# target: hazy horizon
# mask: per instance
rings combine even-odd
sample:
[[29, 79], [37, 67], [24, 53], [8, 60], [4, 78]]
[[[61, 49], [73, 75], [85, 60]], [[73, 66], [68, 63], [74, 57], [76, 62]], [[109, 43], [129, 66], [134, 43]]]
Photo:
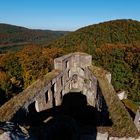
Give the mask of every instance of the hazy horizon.
[[[59, 30], [55, 29], [57, 30], [53, 29], [41, 28], [34, 28], [26, 26], [19, 25], [7, 23], [0, 23], [1, 24], [6, 24], [16, 26], [22, 27], [30, 29], [40, 30], [44, 30], [57, 31], [75, 31], [81, 28], [95, 24], [97, 24], [110, 21], [117, 20], [134, 20], [136, 19], [111, 19], [109, 20], [103, 21], [91, 24], [80, 27], [74, 30]], [[135, 21], [139, 21], [140, 22], [139, 20], [137, 20]]]
[[0, 9], [0, 23], [12, 24], [13, 25], [21, 26], [32, 29], [38, 29], [57, 30], [70, 31], [74, 31], [82, 27], [107, 21], [118, 19], [131, 19], [140, 21], [140, 1], [138, 0], [58, 0], [26, 0], [22, 1], [16, 0], [1, 0]]

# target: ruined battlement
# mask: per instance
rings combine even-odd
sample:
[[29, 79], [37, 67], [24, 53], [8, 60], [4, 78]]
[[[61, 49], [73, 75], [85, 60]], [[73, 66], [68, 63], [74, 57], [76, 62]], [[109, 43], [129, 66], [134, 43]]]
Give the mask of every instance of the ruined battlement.
[[77, 53], [70, 53], [72, 54], [65, 55], [61, 57], [54, 59], [54, 68], [57, 69], [61, 70], [63, 71], [67, 69], [71, 69], [73, 67], [79, 67], [84, 68], [88, 66], [91, 66], [92, 64], [92, 56], [85, 53], [75, 52]]
[[[100, 122], [100, 126], [104, 126], [106, 118], [111, 120], [112, 124], [107, 131], [109, 135], [112, 134], [119, 137], [138, 133], [137, 129], [134, 123], [129, 114], [125, 108], [123, 104], [119, 99], [111, 83], [111, 74], [103, 69], [93, 66], [92, 65], [92, 56], [85, 53], [81, 53], [77, 52], [78, 53], [73, 53], [54, 59], [54, 70], [43, 77], [43, 78], [39, 79], [26, 89], [3, 105], [0, 109], [0, 122], [11, 121], [18, 123], [26, 118], [26, 114], [31, 114], [33, 107], [36, 112], [41, 112], [61, 105], [63, 98], [67, 93], [74, 92], [81, 92], [85, 96], [87, 101], [87, 105], [95, 108], [102, 115], [102, 119], [97, 120]], [[118, 133], [115, 132], [120, 132]]]

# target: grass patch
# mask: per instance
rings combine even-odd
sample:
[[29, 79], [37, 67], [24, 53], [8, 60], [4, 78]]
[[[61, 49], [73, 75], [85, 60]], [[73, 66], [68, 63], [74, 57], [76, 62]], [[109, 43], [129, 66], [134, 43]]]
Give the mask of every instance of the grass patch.
[[132, 101], [128, 99], [123, 99], [122, 101], [127, 108], [131, 110], [135, 115], [137, 111], [139, 107], [138, 105], [137, 105]]

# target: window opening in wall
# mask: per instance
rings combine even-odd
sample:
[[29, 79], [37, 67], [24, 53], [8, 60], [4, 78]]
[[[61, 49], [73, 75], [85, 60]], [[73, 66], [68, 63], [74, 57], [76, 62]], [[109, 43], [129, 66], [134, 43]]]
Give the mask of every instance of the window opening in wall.
[[66, 68], [69, 69], [69, 61], [66, 61]]
[[54, 83], [51, 88], [52, 93], [53, 97], [53, 106], [56, 106], [55, 101], [54, 95], [55, 93], [54, 87], [55, 89], [54, 85]]
[[36, 111], [35, 105], [35, 101], [29, 105], [28, 108], [29, 113], [35, 113]]
[[78, 80], [78, 78], [77, 74], [74, 74], [72, 77], [73, 82], [76, 83]]
[[50, 92], [46, 91], [45, 96], [46, 104], [49, 100], [49, 93]]
[[70, 78], [70, 70], [68, 70], [68, 78]]
[[63, 95], [61, 90], [60, 95], [60, 99], [63, 99]]

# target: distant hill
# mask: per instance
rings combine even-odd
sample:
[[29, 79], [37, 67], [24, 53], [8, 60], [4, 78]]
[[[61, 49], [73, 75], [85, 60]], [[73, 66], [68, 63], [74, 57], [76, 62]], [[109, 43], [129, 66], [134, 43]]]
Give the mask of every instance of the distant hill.
[[66, 36], [61, 39], [54, 42], [53, 45], [53, 46], [60, 47], [60, 46], [67, 47], [72, 47], [81, 45], [83, 47], [88, 49], [90, 48], [94, 49], [93, 48], [99, 47], [104, 44], [107, 43], [119, 43], [126, 44], [133, 43], [136, 41], [140, 41], [140, 22], [138, 21], [132, 20], [128, 19], [130, 20], [122, 19], [124, 20], [115, 20], [101, 23], [97, 24], [89, 25], [91, 26], [84, 27]]
[[19, 44], [34, 43], [39, 43], [41, 42], [48, 43], [65, 35], [69, 33], [68, 31], [58, 31], [44, 30], [30, 29], [23, 27], [7, 24], [0, 24], [0, 47], [13, 45]]
[[[3, 97], [7, 99], [14, 95], [12, 93], [16, 94], [28, 86], [37, 79], [53, 69], [53, 61], [56, 57], [72, 52], [78, 51], [85, 52], [92, 55], [93, 60], [93, 64], [101, 67], [111, 72], [112, 78], [112, 83], [115, 88], [117, 92], [125, 90], [128, 94], [129, 99], [133, 100], [135, 102], [140, 105], [140, 41], [140, 22], [133, 20], [115, 20], [102, 23], [91, 25], [80, 29], [76, 31], [71, 33], [67, 32], [58, 32], [37, 30], [33, 30], [21, 27], [13, 26], [9, 25], [1, 24], [0, 33], [0, 43], [6, 44], [8, 47], [0, 47], [0, 90], [1, 96], [5, 96]], [[13, 53], [4, 53], [9, 52], [11, 48], [15, 50]], [[11, 43], [11, 45], [8, 46], [8, 43]], [[3, 50], [6, 48], [8, 50]]]

